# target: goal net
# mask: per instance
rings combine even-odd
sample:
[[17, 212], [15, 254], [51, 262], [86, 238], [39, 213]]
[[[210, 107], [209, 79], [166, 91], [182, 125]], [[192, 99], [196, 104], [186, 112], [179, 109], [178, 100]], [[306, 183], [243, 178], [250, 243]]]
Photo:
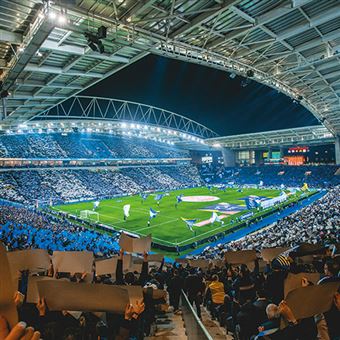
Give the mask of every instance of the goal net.
[[95, 212], [96, 211], [87, 210], [83, 210], [81, 211], [80, 212], [80, 218], [83, 219], [91, 220], [97, 222], [99, 222], [99, 213]]

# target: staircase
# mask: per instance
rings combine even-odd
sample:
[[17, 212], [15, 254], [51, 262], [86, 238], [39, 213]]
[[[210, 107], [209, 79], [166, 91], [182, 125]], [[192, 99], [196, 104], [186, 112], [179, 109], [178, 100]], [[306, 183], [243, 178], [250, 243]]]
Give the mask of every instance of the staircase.
[[202, 322], [206, 329], [210, 335], [214, 340], [220, 340], [224, 339], [225, 340], [232, 340], [234, 339], [233, 335], [227, 334], [226, 329], [220, 326], [218, 322], [219, 321], [212, 320], [210, 313], [207, 310], [204, 306], [201, 306], [201, 312]]
[[145, 340], [186, 340], [188, 339], [186, 334], [183, 320], [181, 314], [175, 314], [171, 311], [166, 312], [160, 312], [157, 316], [156, 323], [154, 331], [154, 336], [146, 337]]

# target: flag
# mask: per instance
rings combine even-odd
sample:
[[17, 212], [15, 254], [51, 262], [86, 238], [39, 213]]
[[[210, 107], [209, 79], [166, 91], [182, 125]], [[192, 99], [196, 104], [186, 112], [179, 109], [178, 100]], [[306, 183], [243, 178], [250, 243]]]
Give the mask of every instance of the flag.
[[157, 201], [160, 201], [164, 196], [164, 194], [158, 194], [155, 196], [155, 200]]
[[150, 217], [149, 219], [152, 219], [156, 217], [159, 212], [160, 211], [156, 211], [151, 208], [150, 209], [149, 213]]
[[217, 214], [218, 213], [214, 212], [212, 214], [211, 220], [210, 218], [211, 224], [212, 224], [216, 222], [218, 222], [223, 223], [223, 222]]
[[141, 197], [144, 202], [148, 196], [149, 195], [145, 193], [141, 193], [140, 196]]
[[306, 184], [305, 182], [301, 188], [302, 191], [308, 191], [309, 189], [307, 182]]
[[248, 196], [245, 200], [245, 204], [246, 202], [247, 209], [251, 209], [256, 208], [260, 205], [259, 201], [259, 197], [257, 196]]
[[195, 224], [197, 220], [195, 219], [189, 219], [181, 218], [186, 224], [188, 228], [191, 232], [195, 232], [194, 231], [192, 228], [194, 224]]
[[95, 201], [93, 204], [93, 210], [96, 210], [99, 206], [100, 202], [99, 201]]
[[289, 190], [292, 195], [294, 195], [296, 194], [296, 189], [292, 188], [290, 189]]
[[124, 215], [126, 218], [129, 217], [130, 206], [131, 208], [130, 204], [127, 204], [123, 206], [123, 209]]
[[262, 180], [260, 180], [259, 185], [259, 186], [263, 186], [263, 184], [264, 184]]
[[182, 203], [182, 195], [183, 197], [182, 193], [181, 195], [176, 196], [177, 201], [178, 205], [181, 201]]

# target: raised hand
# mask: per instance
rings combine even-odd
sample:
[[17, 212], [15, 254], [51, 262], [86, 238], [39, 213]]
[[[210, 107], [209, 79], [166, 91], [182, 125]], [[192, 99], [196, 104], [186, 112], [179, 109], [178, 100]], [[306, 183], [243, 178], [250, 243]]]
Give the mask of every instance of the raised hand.
[[2, 316], [0, 316], [0, 340], [38, 340], [40, 339], [40, 332], [36, 331], [31, 327], [27, 327], [27, 326], [25, 322], [20, 322], [16, 325], [14, 326], [12, 330], [9, 330], [8, 324], [6, 319]]
[[40, 317], [41, 316], [45, 316], [46, 314], [46, 307], [45, 298], [43, 297], [44, 298], [39, 298], [37, 305], [36, 303], [36, 308], [38, 309]]
[[128, 303], [125, 309], [125, 313], [124, 316], [126, 320], [131, 320], [132, 316], [133, 316], [134, 310], [132, 304]]

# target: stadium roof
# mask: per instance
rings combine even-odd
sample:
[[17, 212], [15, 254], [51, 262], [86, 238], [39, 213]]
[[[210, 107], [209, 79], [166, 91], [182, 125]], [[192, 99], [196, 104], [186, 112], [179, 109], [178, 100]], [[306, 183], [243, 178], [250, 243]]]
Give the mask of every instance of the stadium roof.
[[217, 148], [224, 147], [235, 149], [256, 149], [261, 148], [276, 147], [298, 145], [302, 145], [323, 144], [332, 143], [335, 141], [335, 137], [323, 126], [310, 126], [308, 127], [290, 129], [286, 129], [257, 133], [253, 133], [223, 137], [213, 138], [205, 141], [206, 143]]
[[5, 129], [0, 129], [0, 133], [38, 133], [71, 132], [73, 131], [115, 134], [127, 136], [136, 136], [170, 144], [175, 144], [181, 148], [195, 150], [210, 150], [211, 146], [205, 143], [205, 139], [219, 136], [215, 132], [204, 126], [194, 121], [176, 113], [152, 106], [118, 99], [84, 96], [75, 96], [33, 117], [28, 121], [15, 125], [9, 126]]
[[[71, 1], [61, 0], [52, 5], [50, 1], [26, 0], [17, 1], [2, 0], [0, 7], [0, 58], [4, 88], [10, 92], [7, 102], [8, 122], [20, 123], [109, 76], [148, 54], [153, 53], [205, 65], [250, 77], [262, 83], [277, 89], [298, 101], [308, 109], [333, 133], [340, 134], [340, 3], [336, 0], [209, 0], [194, 1], [174, 0], [75, 0]], [[107, 27], [107, 38], [100, 39], [104, 47], [105, 53], [94, 52], [89, 48], [98, 28], [103, 25]], [[90, 39], [85, 37], [85, 33], [90, 33]]]

